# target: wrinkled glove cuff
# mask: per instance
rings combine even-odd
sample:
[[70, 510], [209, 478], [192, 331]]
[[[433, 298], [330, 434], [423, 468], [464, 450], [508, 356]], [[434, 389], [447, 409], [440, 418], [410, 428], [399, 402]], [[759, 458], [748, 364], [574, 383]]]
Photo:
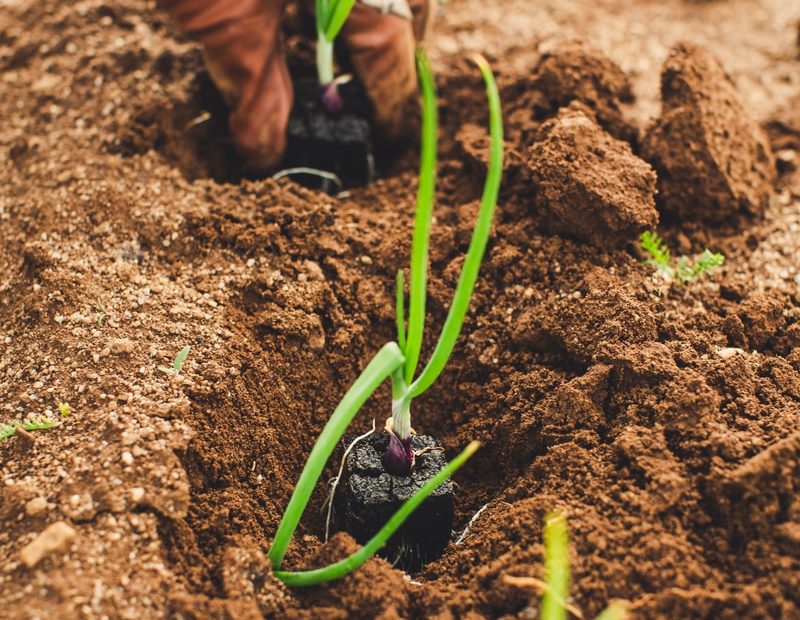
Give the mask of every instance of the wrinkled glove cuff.
[[360, 0], [361, 4], [374, 8], [385, 14], [393, 14], [405, 19], [411, 20], [413, 16], [407, 0]]

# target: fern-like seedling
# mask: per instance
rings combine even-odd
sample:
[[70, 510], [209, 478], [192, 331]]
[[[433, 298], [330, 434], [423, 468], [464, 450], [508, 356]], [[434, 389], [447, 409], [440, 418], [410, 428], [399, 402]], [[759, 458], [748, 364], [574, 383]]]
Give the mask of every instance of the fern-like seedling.
[[43, 418], [41, 419], [34, 419], [16, 420], [9, 423], [0, 423], [0, 441], [12, 436], [16, 433], [17, 428], [21, 428], [25, 431], [33, 431], [49, 429], [58, 426], [58, 423]]
[[169, 375], [174, 376], [180, 373], [182, 367], [190, 352], [190, 346], [186, 345], [177, 355], [171, 367], [159, 366], [157, 370]]
[[681, 286], [699, 278], [705, 274], [709, 273], [723, 264], [725, 259], [723, 255], [719, 253], [714, 253], [706, 249], [697, 260], [692, 263], [687, 257], [683, 256], [678, 260], [675, 270], [675, 279]]
[[670, 278], [673, 276], [672, 262], [670, 250], [656, 232], [652, 231], [646, 231], [641, 234], [641, 246], [650, 256], [644, 263], [656, 267], [661, 273]]
[[645, 263], [654, 267], [669, 281], [673, 281], [682, 286], [688, 284], [713, 271], [724, 263], [725, 257], [720, 253], [714, 253], [707, 249], [694, 262], [687, 256], [680, 256], [673, 266], [671, 252], [662, 239], [653, 231], [644, 231], [640, 238], [642, 248], [650, 257], [646, 259]]

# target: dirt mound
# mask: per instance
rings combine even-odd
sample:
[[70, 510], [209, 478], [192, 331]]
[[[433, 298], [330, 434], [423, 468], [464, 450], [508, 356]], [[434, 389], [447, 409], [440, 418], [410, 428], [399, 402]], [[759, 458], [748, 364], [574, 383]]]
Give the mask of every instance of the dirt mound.
[[544, 124], [539, 132], [539, 138], [529, 150], [529, 172], [534, 191], [534, 201], [544, 228], [555, 233], [570, 235], [598, 246], [620, 246], [637, 239], [642, 231], [654, 228], [658, 220], [655, 202], [656, 175], [648, 164], [634, 155], [628, 143], [615, 139], [596, 124], [590, 111], [581, 104], [574, 103], [559, 112], [556, 118]]
[[533, 105], [538, 118], [554, 114], [560, 108], [576, 100], [588, 106], [594, 113], [601, 126], [618, 139], [634, 142], [637, 134], [636, 129], [624, 120], [621, 108], [621, 103], [630, 103], [634, 99], [630, 80], [626, 73], [613, 61], [601, 52], [580, 41], [571, 41], [559, 45], [551, 51], [544, 54], [534, 73], [531, 84], [534, 98]]
[[552, 50], [544, 53], [533, 71], [529, 81], [517, 83], [504, 98], [512, 103], [515, 111], [511, 113], [511, 118], [518, 124], [526, 115], [540, 122], [557, 114], [559, 110], [574, 101], [579, 101], [591, 109], [598, 123], [615, 138], [635, 143], [638, 133], [636, 127], [626, 121], [622, 113], [621, 104], [633, 101], [633, 93], [630, 80], [623, 70], [606, 55], [580, 41], [559, 42]]
[[642, 156], [653, 165], [658, 173], [659, 205], [663, 213], [680, 221], [695, 219], [710, 223], [735, 222], [740, 215], [763, 215], [772, 192], [771, 184], [775, 176], [775, 162], [765, 136], [742, 103], [733, 82], [713, 55], [698, 46], [682, 43], [673, 48], [663, 68], [661, 78], [662, 116], [650, 129], [642, 143]]
[[549, 312], [543, 313], [531, 308], [521, 315], [516, 328], [516, 341], [544, 350], [560, 349], [565, 357], [580, 365], [588, 365], [603, 349], [620, 344], [631, 345], [655, 340], [657, 334], [655, 317], [649, 308], [627, 292], [625, 282], [599, 271], [591, 273], [575, 287], [575, 291], [558, 299], [551, 307]]
[[532, 72], [530, 79], [516, 85], [506, 93], [504, 98], [514, 107], [511, 117], [516, 125], [527, 116], [540, 122], [552, 117], [562, 108], [574, 101], [582, 103], [590, 109], [599, 124], [614, 137], [635, 144], [639, 131], [623, 117], [621, 105], [633, 101], [631, 82], [626, 73], [613, 61], [604, 54], [579, 40], [556, 43], [551, 50], [544, 53]]

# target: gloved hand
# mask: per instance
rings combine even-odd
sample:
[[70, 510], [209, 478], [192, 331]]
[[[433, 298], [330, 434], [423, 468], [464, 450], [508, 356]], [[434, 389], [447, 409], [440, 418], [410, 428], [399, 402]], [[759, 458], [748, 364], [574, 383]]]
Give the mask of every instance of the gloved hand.
[[[231, 108], [230, 128], [235, 145], [249, 168], [263, 173], [280, 163], [286, 146], [286, 129], [293, 102], [292, 85], [280, 40], [280, 28], [283, 0], [159, 0], [159, 4], [171, 14], [178, 29], [202, 42], [207, 69]], [[434, 2], [426, 0], [388, 0], [358, 0], [338, 38], [349, 54], [354, 68], [374, 106], [376, 127], [391, 141], [404, 135], [407, 105], [412, 104], [416, 90], [416, 76], [414, 55], [415, 41], [422, 38], [431, 20], [430, 12]]]

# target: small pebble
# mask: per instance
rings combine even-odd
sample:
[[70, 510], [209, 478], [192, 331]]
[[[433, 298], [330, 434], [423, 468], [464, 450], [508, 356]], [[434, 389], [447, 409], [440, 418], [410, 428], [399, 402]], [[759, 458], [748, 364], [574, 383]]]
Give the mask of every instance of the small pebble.
[[58, 521], [49, 526], [34, 540], [20, 550], [20, 558], [23, 564], [30, 569], [35, 567], [41, 560], [52, 553], [66, 551], [76, 538], [76, 531], [64, 521]]
[[719, 357], [723, 359], [728, 359], [738, 354], [744, 354], [744, 350], [740, 348], [730, 347], [720, 349], [716, 352]]
[[25, 511], [28, 516], [35, 516], [43, 512], [48, 509], [49, 505], [46, 498], [42, 497], [37, 497], [27, 502], [25, 506]]
[[131, 354], [134, 350], [134, 344], [132, 340], [128, 338], [114, 338], [109, 344], [109, 348], [111, 353], [118, 354]]

